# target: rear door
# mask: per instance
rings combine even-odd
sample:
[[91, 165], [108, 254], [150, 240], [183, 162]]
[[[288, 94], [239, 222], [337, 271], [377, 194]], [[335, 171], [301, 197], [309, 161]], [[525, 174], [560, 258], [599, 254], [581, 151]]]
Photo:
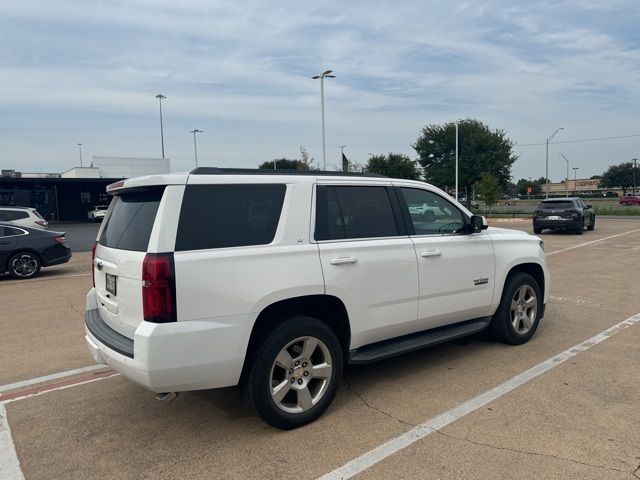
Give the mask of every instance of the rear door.
[[12, 252], [15, 247], [15, 237], [11, 235], [11, 229], [7, 227], [0, 225], [0, 274], [5, 273], [5, 269], [7, 265], [8, 260]]
[[125, 191], [114, 196], [108, 215], [103, 223], [96, 248], [94, 263], [95, 286], [100, 316], [110, 327], [125, 336], [132, 338], [137, 327], [143, 319], [142, 300], [142, 266], [157, 213], [165, 189], [164, 185], [130, 192]]
[[408, 237], [398, 210], [397, 200], [390, 184], [369, 185], [363, 184], [342, 185], [320, 184], [316, 189], [315, 222], [314, 237], [318, 244], [325, 285], [326, 294], [335, 296], [344, 302], [348, 312], [352, 331], [352, 348], [413, 332], [417, 316], [417, 262], [413, 245]]

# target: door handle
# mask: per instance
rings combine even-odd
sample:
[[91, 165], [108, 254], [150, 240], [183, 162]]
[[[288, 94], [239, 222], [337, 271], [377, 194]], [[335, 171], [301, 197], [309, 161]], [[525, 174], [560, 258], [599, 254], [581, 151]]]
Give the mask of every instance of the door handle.
[[337, 265], [352, 264], [357, 262], [357, 259], [353, 257], [341, 257], [339, 258], [331, 259], [330, 262], [331, 265]]
[[7, 245], [11, 243], [11, 241], [0, 241], [0, 245]]
[[421, 254], [422, 257], [434, 257], [441, 256], [441, 251], [439, 250], [425, 250], [427, 251], [423, 251]]

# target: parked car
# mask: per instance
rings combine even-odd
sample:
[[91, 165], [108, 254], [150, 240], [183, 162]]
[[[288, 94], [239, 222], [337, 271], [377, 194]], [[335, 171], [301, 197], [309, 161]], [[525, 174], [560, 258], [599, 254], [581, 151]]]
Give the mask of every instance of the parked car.
[[91, 210], [87, 212], [88, 221], [92, 222], [101, 221], [103, 220], [107, 212], [108, 208], [108, 206], [96, 206], [91, 209]]
[[533, 229], [535, 234], [540, 234], [544, 229], [559, 230], [571, 230], [581, 236], [586, 226], [587, 230], [594, 230], [596, 217], [593, 207], [577, 197], [567, 197], [543, 200], [536, 209], [533, 216]]
[[7, 272], [15, 279], [26, 279], [35, 277], [42, 267], [47, 267], [68, 262], [71, 257], [71, 250], [64, 245], [65, 239], [65, 233], [20, 226], [7, 222], [0, 222], [0, 274]]
[[549, 275], [541, 240], [525, 232], [489, 227], [483, 217], [474, 215], [441, 190], [426, 183], [377, 176], [315, 172], [282, 173], [265, 170], [199, 168], [188, 174], [158, 175], [122, 180], [106, 188], [114, 196], [110, 210], [99, 230], [92, 258], [94, 283], [86, 298], [85, 331], [87, 345], [96, 363], [106, 363], [129, 379], [157, 393], [159, 399], [174, 398], [175, 392], [240, 385], [243, 397], [260, 418], [276, 428], [291, 429], [315, 420], [330, 406], [340, 385], [344, 365], [369, 363], [488, 329], [501, 341], [512, 345], [526, 343], [535, 333], [549, 297]]
[[640, 205], [640, 195], [628, 195], [621, 197], [619, 200], [619, 204], [628, 206], [631, 205]]
[[39, 212], [35, 208], [27, 207], [0, 207], [0, 222], [10, 222], [19, 225], [34, 228], [47, 229], [48, 223]]

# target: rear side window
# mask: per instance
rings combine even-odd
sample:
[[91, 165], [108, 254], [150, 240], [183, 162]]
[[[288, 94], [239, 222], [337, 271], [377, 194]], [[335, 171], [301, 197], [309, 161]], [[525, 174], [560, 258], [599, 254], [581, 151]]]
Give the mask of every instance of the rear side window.
[[543, 202], [539, 205], [538, 209], [542, 210], [561, 209], [572, 209], [575, 207], [571, 201], [549, 201], [547, 202]]
[[176, 240], [176, 251], [181, 251], [268, 244], [273, 241], [279, 221], [286, 190], [285, 184], [227, 184], [223, 185], [191, 185], [186, 187], [183, 199]]
[[397, 236], [399, 233], [387, 188], [383, 186], [318, 186], [317, 191], [316, 225], [314, 237], [317, 240], [324, 240], [370, 238]]
[[150, 236], [160, 201], [164, 191], [164, 187], [141, 191], [124, 193], [115, 196], [113, 200], [113, 208], [103, 228], [99, 243], [104, 246], [119, 249], [143, 252], [147, 250]]
[[16, 228], [0, 226], [0, 237], [5, 237], [14, 236], [25, 235], [25, 231]]
[[36, 210], [32, 210], [32, 213], [37, 217], [43, 220], [44, 220], [44, 217]]
[[8, 210], [0, 210], [0, 221], [12, 221], [26, 218], [30, 217], [28, 213], [24, 211]]

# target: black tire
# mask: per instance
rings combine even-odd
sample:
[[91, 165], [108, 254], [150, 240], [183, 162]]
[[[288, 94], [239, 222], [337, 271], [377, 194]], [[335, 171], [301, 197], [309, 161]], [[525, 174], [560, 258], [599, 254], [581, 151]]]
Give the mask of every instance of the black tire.
[[592, 220], [591, 224], [587, 227], [587, 230], [592, 231], [594, 230], [595, 226], [595, 214], [592, 219]]
[[[495, 337], [501, 342], [512, 345], [519, 345], [527, 342], [534, 334], [538, 327], [542, 310], [543, 300], [538, 282], [531, 275], [520, 272], [516, 272], [507, 278], [503, 292], [501, 302], [492, 320], [491, 329]], [[529, 329], [526, 333], [519, 333], [516, 329], [512, 322], [511, 303], [518, 290], [524, 286], [528, 286], [532, 288], [535, 293], [536, 306], [535, 315], [535, 319]]]
[[10, 257], [7, 266], [9, 272], [12, 278], [19, 279], [28, 279], [37, 276], [41, 268], [41, 260], [34, 252], [18, 252]]
[[578, 227], [576, 228], [575, 233], [578, 235], [582, 235], [584, 231], [584, 218], [582, 218]]
[[[270, 426], [285, 430], [293, 429], [309, 423], [320, 417], [332, 403], [338, 391], [342, 376], [343, 368], [343, 354], [341, 346], [333, 330], [326, 324], [315, 318], [304, 315], [294, 315], [281, 322], [262, 340], [240, 383], [241, 392], [245, 401], [258, 417]], [[276, 358], [285, 348], [288, 344], [302, 337], [313, 337], [321, 341], [327, 349], [331, 362], [331, 372], [324, 392], [314, 405], [307, 410], [297, 413], [292, 413], [285, 411], [278, 406], [271, 395], [272, 370]], [[311, 380], [307, 380], [309, 386], [311, 390]], [[291, 395], [298, 395], [297, 391]], [[289, 391], [295, 391], [292, 387]]]
[[538, 228], [534, 227], [533, 230], [534, 234], [541, 234], [543, 229], [542, 228]]

